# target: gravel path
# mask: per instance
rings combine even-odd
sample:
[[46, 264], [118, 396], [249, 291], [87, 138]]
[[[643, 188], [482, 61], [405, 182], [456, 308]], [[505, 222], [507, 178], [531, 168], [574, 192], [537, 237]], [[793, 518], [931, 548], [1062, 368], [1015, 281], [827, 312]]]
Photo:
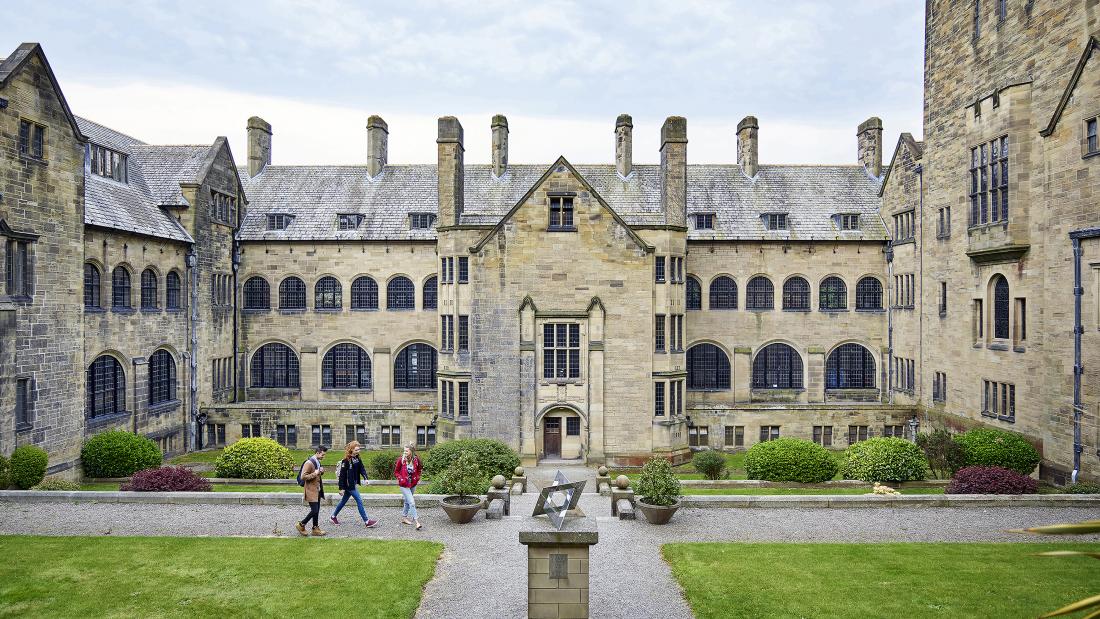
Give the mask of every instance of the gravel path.
[[[685, 509], [678, 513], [671, 524], [662, 527], [610, 518], [609, 499], [585, 492], [580, 507], [597, 523], [601, 541], [592, 549], [591, 598], [592, 616], [605, 618], [690, 617], [690, 612], [658, 549], [661, 543], [680, 541], [875, 542], [898, 541], [1052, 541], [1049, 537], [1008, 534], [1005, 529], [1096, 518], [1095, 510], [1079, 508], [957, 508], [747, 509]], [[356, 525], [357, 515], [352, 509], [341, 526], [325, 526], [333, 538], [425, 539], [443, 542], [446, 547], [434, 580], [427, 586], [418, 617], [480, 616], [523, 617], [526, 609], [526, 550], [517, 540], [520, 529], [550, 526], [530, 516], [537, 494], [513, 497], [513, 515], [501, 521], [487, 521], [481, 516], [468, 525], [452, 525], [440, 508], [422, 510], [425, 527], [421, 533], [399, 524], [399, 508], [373, 509], [370, 516], [381, 519], [381, 526], [371, 531]], [[27, 503], [0, 501], [0, 534], [89, 535], [254, 536], [294, 535], [293, 524], [306, 510], [300, 506], [186, 505]], [[325, 540], [301, 540], [305, 543], [321, 543]]]

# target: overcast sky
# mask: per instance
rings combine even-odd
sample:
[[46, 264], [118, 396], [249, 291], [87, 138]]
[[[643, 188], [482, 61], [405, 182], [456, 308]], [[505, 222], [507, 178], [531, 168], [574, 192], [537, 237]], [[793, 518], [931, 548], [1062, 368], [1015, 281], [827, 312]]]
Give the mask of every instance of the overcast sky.
[[272, 123], [275, 164], [365, 163], [367, 116], [379, 113], [390, 126], [390, 163], [435, 163], [436, 117], [458, 115], [466, 131], [466, 162], [488, 162], [491, 115], [504, 113], [510, 121], [510, 161], [517, 163], [549, 162], [561, 153], [577, 164], [613, 161], [613, 122], [620, 112], [634, 116], [634, 158], [637, 163], [656, 163], [660, 123], [670, 114], [688, 117], [689, 163], [734, 163], [735, 126], [748, 113], [759, 117], [761, 163], [855, 163], [856, 125], [872, 115], [882, 117], [887, 160], [901, 131], [921, 137], [924, 3], [916, 0], [571, 2], [448, 1], [346, 2], [339, 0], [264, 3], [194, 0], [184, 3], [98, 1], [60, 6], [37, 0], [6, 0], [0, 38], [0, 57], [24, 41], [40, 41], [74, 112], [151, 143], [210, 143], [217, 135], [228, 135], [237, 161], [246, 161], [245, 122], [256, 114]]

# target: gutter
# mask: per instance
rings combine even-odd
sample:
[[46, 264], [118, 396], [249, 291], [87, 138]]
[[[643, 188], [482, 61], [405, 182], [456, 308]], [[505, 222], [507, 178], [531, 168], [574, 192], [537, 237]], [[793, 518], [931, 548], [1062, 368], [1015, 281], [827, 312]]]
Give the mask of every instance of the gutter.
[[1081, 399], [1081, 378], [1083, 373], [1082, 352], [1082, 298], [1084, 294], [1081, 263], [1082, 257], [1081, 239], [1100, 239], [1100, 228], [1087, 228], [1069, 232], [1072, 246], [1074, 267], [1074, 320], [1073, 335], [1074, 339], [1073, 392], [1073, 469], [1070, 483], [1076, 483], [1080, 472], [1081, 456], [1083, 449], [1081, 430], [1082, 415], [1084, 410]]
[[923, 243], [924, 239], [923, 224], [923, 199], [924, 195], [923, 180], [923, 165], [918, 163], [914, 170], [919, 177], [919, 193], [918, 224], [920, 236], [917, 259], [918, 263], [917, 267], [921, 277], [917, 283], [921, 310], [918, 315], [918, 368], [917, 373], [919, 377], [915, 390], [918, 404], [923, 401], [923, 387], [924, 383], [923, 364], [923, 324], [924, 308], [923, 283], [925, 275], [923, 267]]
[[197, 349], [198, 345], [196, 328], [198, 308], [198, 282], [197, 255], [193, 244], [186, 255], [187, 275], [189, 290], [188, 333], [189, 373], [190, 415], [187, 423], [191, 428], [191, 435], [189, 443], [190, 450], [194, 451], [201, 447], [201, 426], [198, 421]]

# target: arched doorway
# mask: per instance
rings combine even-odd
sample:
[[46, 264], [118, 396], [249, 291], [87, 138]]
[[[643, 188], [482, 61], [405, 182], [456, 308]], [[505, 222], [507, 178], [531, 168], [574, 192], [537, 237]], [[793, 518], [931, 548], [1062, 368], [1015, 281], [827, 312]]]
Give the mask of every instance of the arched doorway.
[[540, 459], [583, 459], [585, 455], [587, 430], [585, 420], [576, 410], [566, 407], [557, 407], [546, 411], [535, 424], [538, 435], [539, 455]]

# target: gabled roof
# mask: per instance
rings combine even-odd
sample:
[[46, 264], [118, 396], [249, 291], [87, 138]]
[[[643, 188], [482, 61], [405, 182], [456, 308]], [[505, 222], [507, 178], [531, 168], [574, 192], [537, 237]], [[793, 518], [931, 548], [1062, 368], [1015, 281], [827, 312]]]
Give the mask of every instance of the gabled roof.
[[1100, 47], [1100, 41], [1095, 35], [1089, 37], [1089, 41], [1085, 45], [1082, 55], [1052, 116], [1046, 127], [1039, 132], [1042, 137], [1047, 137], [1053, 133], [1077, 85], [1094, 50]]
[[888, 181], [891, 171], [896, 167], [897, 159], [903, 147], [909, 150], [914, 161], [919, 161], [923, 158], [924, 145], [924, 141], [916, 141], [910, 133], [906, 132], [900, 135], [889, 164], [886, 169], [878, 192], [878, 196], [882, 196]]
[[82, 142], [86, 140], [79, 127], [75, 117], [70, 109], [58, 82], [40, 44], [30, 42], [21, 44], [12, 54], [0, 60], [0, 88], [6, 87], [10, 79], [22, 69], [29, 60], [36, 57], [40, 60], [50, 81], [56, 95], [74, 132], [76, 139]]

